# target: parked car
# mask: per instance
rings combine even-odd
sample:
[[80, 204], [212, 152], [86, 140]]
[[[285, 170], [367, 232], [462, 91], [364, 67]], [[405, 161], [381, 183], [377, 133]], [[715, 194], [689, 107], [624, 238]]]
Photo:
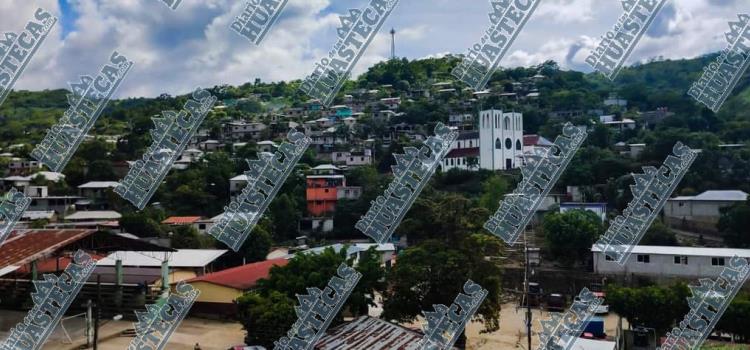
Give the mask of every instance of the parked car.
[[[532, 307], [536, 307], [540, 306], [541, 302], [542, 294], [542, 289], [538, 283], [534, 282], [529, 282], [529, 294], [528, 296], [529, 302], [528, 304]], [[525, 293], [521, 298], [520, 305], [522, 308], [527, 306]]]
[[606, 296], [604, 292], [593, 292], [593, 293], [597, 298], [601, 298], [605, 301], [595, 309], [594, 313], [597, 315], [608, 314], [609, 312], [609, 306], [607, 305], [605, 296]]
[[547, 299], [546, 304], [547, 311], [554, 311], [561, 312], [565, 311], [567, 305], [566, 298], [561, 294], [557, 293], [553, 293], [548, 295]]
[[585, 338], [594, 339], [602, 339], [606, 338], [606, 334], [604, 330], [604, 318], [594, 316], [588, 323], [585, 328], [581, 337]]

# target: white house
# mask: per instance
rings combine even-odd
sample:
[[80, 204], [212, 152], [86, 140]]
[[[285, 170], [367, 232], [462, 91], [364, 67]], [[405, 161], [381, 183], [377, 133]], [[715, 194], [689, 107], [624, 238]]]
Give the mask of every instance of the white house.
[[267, 128], [266, 124], [255, 122], [237, 121], [233, 121], [225, 124], [224, 137], [225, 139], [234, 140], [240, 140], [249, 138], [258, 140], [261, 136], [261, 132]]
[[[479, 151], [479, 131], [467, 131], [465, 132], [461, 132], [456, 140], [451, 144], [451, 151], [449, 151], [443, 159], [441, 167], [444, 172], [454, 168], [465, 170], [469, 170], [478, 169]], [[475, 159], [477, 163], [473, 163]]]
[[653, 277], [677, 277], [693, 279], [702, 278], [715, 278], [735, 255], [746, 259], [750, 262], [750, 249], [712, 248], [649, 246], [634, 246], [631, 254], [627, 261], [622, 266], [608, 257], [596, 246], [592, 246], [594, 273], [601, 274], [623, 275], [628, 274]]
[[620, 120], [605, 122], [604, 123], [607, 127], [620, 131], [625, 130], [627, 129], [632, 130], [636, 128], [636, 123], [633, 119], [625, 118], [621, 120]]
[[336, 152], [331, 152], [331, 162], [339, 164], [345, 164], [348, 166], [360, 166], [372, 164], [373, 160], [372, 153], [372, 149], [365, 149], [362, 151]]
[[278, 147], [278, 146], [275, 142], [268, 140], [264, 141], [261, 141], [257, 143], [257, 151], [260, 152], [267, 152], [271, 153], [275, 152]]
[[465, 114], [455, 114], [449, 115], [449, 118], [448, 125], [453, 126], [461, 126], [465, 124], [470, 124], [473, 122], [474, 118], [472, 114], [468, 113], [463, 113]]
[[10, 161], [8, 164], [9, 173], [12, 175], [23, 174], [30, 172], [37, 171], [43, 168], [43, 163], [36, 160], [33, 160], [22, 158], [15, 157], [10, 159]]
[[742, 191], [736, 190], [708, 190], [696, 196], [680, 196], [673, 198], [667, 200], [663, 210], [664, 216], [664, 220], [670, 225], [683, 227], [687, 229], [695, 229], [699, 231], [715, 232], [720, 216], [720, 209], [739, 203], [747, 201], [748, 194]]
[[346, 254], [348, 259], [354, 258], [354, 264], [357, 264], [364, 253], [368, 251], [371, 247], [375, 247], [376, 252], [381, 255], [381, 264], [390, 267], [396, 250], [394, 244], [390, 243], [383, 244], [371, 243], [360, 243], [348, 244], [336, 243], [336, 244], [309, 249], [301, 252], [304, 254], [319, 254], [328, 248], [332, 248], [337, 253], [341, 251], [345, 246], [347, 247]]

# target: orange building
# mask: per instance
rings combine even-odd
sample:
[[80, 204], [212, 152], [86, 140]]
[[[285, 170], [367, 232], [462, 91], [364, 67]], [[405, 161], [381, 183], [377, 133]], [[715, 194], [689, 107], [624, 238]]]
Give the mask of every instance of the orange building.
[[308, 212], [313, 216], [323, 216], [327, 213], [334, 212], [337, 200], [339, 199], [338, 189], [346, 186], [346, 180], [344, 175], [308, 175], [306, 181], [306, 195]]

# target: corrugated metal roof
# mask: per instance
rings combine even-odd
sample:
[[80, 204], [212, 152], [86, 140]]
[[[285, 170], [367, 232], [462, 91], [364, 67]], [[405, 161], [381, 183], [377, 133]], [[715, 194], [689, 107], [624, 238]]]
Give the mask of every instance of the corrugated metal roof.
[[[228, 251], [226, 250], [190, 249], [181, 249], [171, 253], [166, 253], [170, 267], [185, 267], [189, 268], [196, 267], [205, 267], [222, 255]], [[118, 257], [122, 260], [123, 266], [156, 267], [160, 267], [165, 256], [165, 252], [131, 251], [116, 251], [97, 263], [98, 266], [114, 266]]]
[[92, 181], [78, 186], [79, 189], [96, 189], [113, 188], [118, 186], [119, 182], [113, 181]]
[[113, 211], [78, 211], [64, 218], [67, 220], [108, 220], [119, 219], [122, 217], [120, 213]]
[[22, 216], [22, 219], [30, 220], [34, 220], [47, 219], [49, 220], [53, 218], [55, 214], [55, 211], [25, 211]]
[[747, 200], [748, 195], [746, 192], [737, 190], [709, 190], [711, 191], [706, 191], [696, 196], [695, 196], [693, 200], [718, 201], [743, 201]]
[[328, 331], [314, 347], [318, 350], [416, 350], [418, 341], [422, 338], [422, 334], [395, 324], [390, 323], [383, 320], [367, 316], [363, 316], [348, 323], [343, 324]]
[[739, 190], [710, 190], [702, 193], [696, 196], [680, 196], [669, 199], [672, 201], [746, 201], [748, 196], [746, 192]]
[[[633, 247], [632, 254], [644, 254], [667, 255], [705, 256], [716, 257], [731, 257], [736, 256], [746, 258], [750, 258], [750, 249], [717, 248], [682, 247], [664, 246], [648, 246], [638, 245]], [[592, 246], [591, 251], [594, 252], [602, 252], [599, 248]]]
[[29, 230], [17, 232], [7, 239], [5, 243], [0, 247], [0, 269], [4, 268], [11, 265], [21, 266], [34, 260], [46, 257], [59, 248], [67, 245], [87, 237], [95, 232], [95, 230], [72, 229], [74, 230]]

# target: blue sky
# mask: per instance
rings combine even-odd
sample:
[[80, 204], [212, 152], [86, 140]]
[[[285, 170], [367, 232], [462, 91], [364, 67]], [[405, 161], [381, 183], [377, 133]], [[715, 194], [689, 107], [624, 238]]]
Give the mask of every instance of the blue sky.
[[69, 3], [67, 0], [58, 0], [58, 4], [60, 8], [61, 15], [60, 18], [60, 22], [62, 29], [62, 35], [65, 36], [73, 29], [74, 22], [78, 14]]
[[[334, 43], [338, 13], [344, 13], [348, 7], [363, 7], [367, 0], [290, 0], [283, 14], [260, 46], [255, 46], [229, 29], [229, 23], [243, 10], [245, 0], [184, 0], [176, 11], [169, 10], [160, 0], [5, 0], [0, 3], [0, 31], [18, 31], [31, 19], [36, 7], [42, 7], [57, 15], [60, 20], [17, 84], [15, 88], [35, 90], [65, 87], [68, 82], [84, 74], [95, 74], [115, 49], [136, 63], [118, 93], [117, 97], [140, 96], [156, 96], [161, 93], [180, 94], [193, 90], [197, 86], [210, 86], [227, 83], [237, 85], [259, 78], [268, 81], [299, 79], [310, 73], [315, 62], [324, 56]], [[413, 59], [463, 52], [479, 38], [489, 25], [489, 0], [401, 0], [354, 70], [356, 75], [389, 56], [391, 26], [397, 30], [397, 56]], [[611, 28], [623, 11], [618, 2], [599, 0], [544, 0], [500, 64], [505, 67], [528, 66], [553, 58], [565, 69], [589, 71], [583, 59], [598, 42], [598, 38]], [[720, 50], [725, 46], [724, 32], [728, 30], [727, 23], [748, 8], [739, 0], [670, 0], [634, 51], [629, 64], [655, 57], [688, 58]]]

